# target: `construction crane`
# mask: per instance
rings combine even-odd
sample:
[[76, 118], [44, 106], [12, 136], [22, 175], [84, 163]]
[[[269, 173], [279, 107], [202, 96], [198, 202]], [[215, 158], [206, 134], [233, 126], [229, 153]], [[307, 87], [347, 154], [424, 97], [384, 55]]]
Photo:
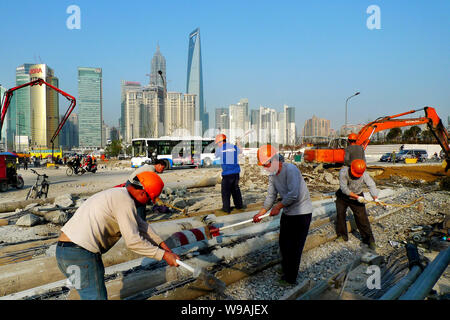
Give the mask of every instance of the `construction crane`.
[[65, 123], [76, 105], [76, 99], [69, 94], [39, 78], [30, 82], [21, 85], [16, 87], [12, 88], [5, 92], [2, 106], [1, 110], [0, 127], [0, 139], [1, 137], [1, 132], [6, 115], [9, 106], [12, 98], [15, 91], [28, 86], [33, 86], [38, 85], [42, 86], [44, 84], [62, 95], [71, 102], [63, 118], [59, 124], [52, 137], [50, 141], [52, 145], [52, 163], [54, 156], [53, 157], [54, 149], [54, 141], [60, 132]]
[[[391, 116], [387, 116], [381, 117], [365, 125], [359, 132], [357, 136], [356, 144], [362, 146], [365, 150], [373, 135], [377, 132], [393, 128], [410, 126], [426, 124], [437, 140], [445, 154], [444, 166], [446, 172], [450, 167], [450, 150], [448, 133], [441, 120], [438, 116], [435, 109], [427, 106], [423, 108], [406, 112]], [[344, 164], [345, 148], [329, 148], [327, 149], [309, 149], [305, 150], [304, 157], [305, 161], [311, 162], [333, 164]], [[407, 119], [397, 119], [397, 118], [423, 110], [425, 111], [425, 116], [423, 117]]]

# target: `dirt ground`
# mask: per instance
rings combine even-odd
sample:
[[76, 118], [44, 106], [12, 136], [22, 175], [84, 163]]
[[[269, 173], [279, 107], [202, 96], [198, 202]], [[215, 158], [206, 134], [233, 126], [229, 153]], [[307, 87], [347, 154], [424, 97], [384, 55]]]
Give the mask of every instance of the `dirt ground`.
[[394, 177], [405, 177], [411, 180], [423, 180], [427, 182], [434, 182], [444, 177], [450, 177], [450, 169], [446, 174], [443, 167], [439, 165], [423, 165], [419, 166], [403, 165], [397, 166], [370, 166], [370, 170], [379, 170], [383, 172], [375, 176], [375, 180], [386, 180], [390, 179]]

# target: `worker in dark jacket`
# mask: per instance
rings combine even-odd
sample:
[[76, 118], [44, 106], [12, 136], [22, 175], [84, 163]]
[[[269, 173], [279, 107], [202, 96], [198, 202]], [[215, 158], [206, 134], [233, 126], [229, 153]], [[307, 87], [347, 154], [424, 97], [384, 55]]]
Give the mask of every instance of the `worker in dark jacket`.
[[353, 160], [357, 159], [361, 159], [365, 161], [366, 163], [365, 152], [361, 145], [356, 144], [357, 136], [355, 133], [351, 133], [350, 135], [349, 133], [348, 140], [349, 144], [345, 150], [344, 165], [350, 167]]
[[[281, 270], [282, 275], [279, 284], [283, 286], [294, 285], [297, 278], [303, 249], [307, 236], [312, 217], [312, 213], [313, 209], [308, 188], [299, 169], [294, 165], [290, 163], [285, 163], [283, 158], [273, 146], [269, 145], [264, 145], [258, 149], [257, 155], [258, 165], [263, 166], [264, 170], [269, 171], [269, 184], [266, 199], [263, 206], [260, 210], [253, 218], [254, 223], [261, 221], [261, 216], [265, 214], [270, 210], [270, 216], [274, 216], [282, 212], [280, 220], [280, 225], [279, 244], [281, 256]], [[278, 194], [282, 200], [277, 202]]]
[[238, 162], [238, 155], [242, 152], [238, 146], [228, 143], [224, 134], [218, 134], [216, 137], [215, 142], [217, 146], [215, 153], [216, 157], [220, 158], [222, 167], [222, 181], [221, 185], [222, 199], [222, 211], [226, 213], [231, 213], [230, 197], [231, 195], [236, 209], [243, 209], [244, 207], [241, 192], [239, 186], [239, 182], [240, 166]]
[[379, 192], [373, 180], [366, 171], [366, 163], [362, 159], [357, 159], [352, 162], [350, 167], [344, 166], [340, 171], [339, 176], [340, 188], [336, 193], [336, 208], [337, 212], [336, 223], [336, 233], [339, 240], [348, 241], [348, 237], [346, 219], [347, 208], [350, 207], [353, 213], [357, 227], [362, 238], [362, 242], [366, 244], [372, 249], [376, 250], [375, 240], [372, 232], [365, 205], [365, 200], [363, 196], [363, 188], [365, 184], [368, 187], [371, 195], [375, 202], [379, 204], [378, 196]]

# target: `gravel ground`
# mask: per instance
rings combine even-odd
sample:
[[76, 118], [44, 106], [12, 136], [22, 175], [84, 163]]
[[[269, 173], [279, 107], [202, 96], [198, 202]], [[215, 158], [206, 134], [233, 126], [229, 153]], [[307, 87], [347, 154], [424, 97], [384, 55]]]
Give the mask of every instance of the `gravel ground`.
[[[416, 225], [426, 225], [442, 221], [445, 215], [450, 215], [450, 191], [437, 191], [424, 194], [423, 190], [413, 189], [406, 189], [404, 193], [392, 200], [392, 203], [399, 203], [408, 204], [419, 197], [424, 195], [424, 209], [422, 213], [414, 207], [403, 209], [372, 224], [372, 229], [378, 246], [377, 253], [386, 257], [396, 249], [389, 244], [389, 240], [401, 241], [406, 240], [407, 229]], [[349, 241], [345, 243], [330, 242], [303, 253], [297, 282], [301, 283], [306, 280], [318, 281], [327, 279], [340, 270], [342, 266], [349, 264], [360, 254], [367, 252], [368, 248], [360, 242], [359, 235], [351, 233], [349, 237]], [[257, 274], [238, 281], [228, 286], [225, 291], [227, 299], [242, 300], [278, 300], [293, 286], [283, 287], [278, 284], [279, 274], [275, 271], [281, 266], [277, 265]], [[387, 212], [384, 208], [374, 206], [367, 209], [369, 214], [375, 217]], [[366, 281], [366, 277], [359, 276], [352, 280], [359, 282], [348, 285], [351, 287], [359, 287]], [[219, 298], [214, 294], [209, 294], [199, 298], [199, 300], [214, 300]], [[329, 224], [326, 228], [332, 228]]]

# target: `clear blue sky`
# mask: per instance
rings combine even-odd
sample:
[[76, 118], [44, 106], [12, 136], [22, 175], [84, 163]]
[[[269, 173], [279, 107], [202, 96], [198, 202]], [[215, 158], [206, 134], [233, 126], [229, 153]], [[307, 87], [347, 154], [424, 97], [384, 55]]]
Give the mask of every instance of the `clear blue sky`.
[[[77, 66], [101, 67], [103, 71], [104, 118], [107, 124], [116, 126], [120, 115], [120, 79], [147, 83], [151, 60], [158, 41], [167, 62], [168, 90], [185, 92], [188, 42], [188, 34], [197, 27], [201, 29], [204, 81], [204, 92], [207, 108], [214, 125], [214, 109], [238, 102], [240, 98], [248, 98], [251, 110], [261, 105], [281, 110], [283, 103], [296, 107], [296, 120], [299, 130], [303, 129], [304, 121], [314, 115], [331, 120], [331, 127], [337, 128], [344, 123], [345, 99], [358, 90], [362, 94], [349, 101], [349, 123], [358, 123], [428, 105], [435, 107], [446, 125], [450, 111], [450, 0], [418, 1], [364, 1], [339, 1], [335, 0], [301, 1], [230, 0], [112, 1], [59, 0], [21, 1], [2, 1], [0, 12], [2, 19], [2, 41], [0, 53], [0, 83], [7, 88], [14, 86], [15, 68], [26, 62], [40, 62], [39, 58], [53, 68], [60, 81], [60, 88], [78, 97]], [[74, 4], [81, 8], [81, 30], [66, 29], [67, 7]], [[371, 14], [365, 13], [369, 5], [379, 5], [381, 12], [381, 30], [369, 30], [365, 23]], [[61, 114], [68, 106], [61, 100]]]

